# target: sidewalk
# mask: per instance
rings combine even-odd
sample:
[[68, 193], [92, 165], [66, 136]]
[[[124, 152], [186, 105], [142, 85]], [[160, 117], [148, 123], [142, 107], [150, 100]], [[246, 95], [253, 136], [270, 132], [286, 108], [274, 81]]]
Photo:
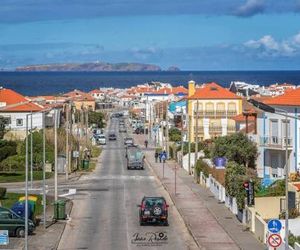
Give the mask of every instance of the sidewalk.
[[[149, 144], [150, 148], [144, 150], [147, 162], [160, 180], [172, 199], [177, 208], [184, 220], [190, 232], [200, 248], [211, 249], [226, 249], [230, 250], [237, 249], [243, 249], [247, 250], [258, 249], [265, 249], [264, 245], [257, 241], [253, 234], [249, 231], [245, 231], [243, 226], [229, 210], [223, 204], [219, 204], [210, 191], [193, 182], [193, 177], [188, 175], [186, 171], [182, 169], [175, 161], [169, 161], [165, 163], [164, 176], [163, 180], [163, 163], [155, 163], [154, 154], [154, 146]], [[135, 140], [138, 144], [143, 145], [145, 138], [143, 135], [136, 135]], [[175, 197], [175, 173], [174, 168], [177, 164], [177, 191]]]
[[[44, 250], [57, 249], [60, 240], [66, 224], [68, 220], [62, 221], [58, 221], [52, 224], [52, 218], [54, 213], [54, 209], [52, 204], [47, 206], [46, 215], [47, 223], [47, 227], [45, 230], [42, 224], [37, 227], [33, 235], [29, 235], [28, 240], [28, 249], [40, 250]], [[8, 246], [0, 246], [0, 249], [20, 249], [20, 250], [24, 248], [25, 243], [23, 238], [10, 237], [9, 241], [10, 241]], [[67, 200], [66, 205], [66, 214], [69, 215], [72, 209], [72, 201]]]

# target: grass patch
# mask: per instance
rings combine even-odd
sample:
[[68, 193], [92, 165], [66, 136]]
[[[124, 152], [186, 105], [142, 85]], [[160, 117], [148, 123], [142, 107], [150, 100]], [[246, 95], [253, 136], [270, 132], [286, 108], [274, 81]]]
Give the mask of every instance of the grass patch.
[[256, 194], [256, 197], [269, 197], [280, 196], [284, 196], [285, 194], [285, 180], [276, 180], [271, 186], [267, 188], [263, 188], [259, 190]]
[[[2, 203], [2, 207], [8, 208], [10, 209], [14, 203], [16, 203], [19, 199], [20, 197], [24, 196], [24, 194], [14, 193], [7, 193], [5, 197], [1, 202]], [[37, 196], [36, 209], [36, 213], [34, 214], [38, 215], [42, 214], [43, 210], [42, 201], [42, 196], [40, 195], [35, 195], [33, 196]]]
[[[25, 180], [25, 172], [21, 172], [17, 171], [19, 172], [0, 172], [0, 183], [13, 182], [24, 182]], [[34, 171], [33, 174], [33, 180], [42, 180], [43, 176], [43, 172], [41, 171]], [[53, 173], [46, 172], [46, 179], [47, 179], [53, 176]], [[28, 177], [30, 180], [30, 170], [29, 173]]]

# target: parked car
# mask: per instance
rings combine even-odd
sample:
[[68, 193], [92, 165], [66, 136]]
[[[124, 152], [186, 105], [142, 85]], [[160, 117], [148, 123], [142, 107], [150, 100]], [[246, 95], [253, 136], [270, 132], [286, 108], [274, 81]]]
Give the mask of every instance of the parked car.
[[135, 129], [135, 133], [138, 134], [144, 134], [144, 128], [140, 127], [139, 127]]
[[112, 140], [116, 140], [117, 138], [115, 133], [109, 133], [109, 140], [111, 141]]
[[134, 142], [133, 138], [127, 137], [125, 138], [124, 139], [124, 144], [125, 146], [128, 145], [134, 144]]
[[140, 205], [136, 205], [139, 207], [139, 219], [140, 225], [143, 225], [150, 222], [155, 223], [161, 223], [165, 225], [166, 226], [168, 226], [168, 208], [169, 206], [166, 201], [164, 197], [143, 197], [142, 201]]
[[119, 132], [122, 133], [126, 133], [127, 132], [126, 127], [122, 126], [119, 128]]
[[[25, 218], [23, 218], [18, 215], [9, 209], [4, 208], [0, 206], [0, 230], [8, 230], [10, 235], [18, 237], [24, 237], [25, 235]], [[32, 234], [35, 229], [35, 226], [32, 220], [28, 219], [28, 234]]]
[[102, 145], [106, 145], [106, 136], [103, 134], [99, 134], [101, 135], [97, 135], [97, 144]]

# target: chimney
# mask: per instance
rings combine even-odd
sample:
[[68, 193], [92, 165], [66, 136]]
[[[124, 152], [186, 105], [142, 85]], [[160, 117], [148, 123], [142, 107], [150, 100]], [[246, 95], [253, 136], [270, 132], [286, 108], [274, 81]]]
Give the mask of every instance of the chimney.
[[189, 81], [188, 84], [188, 97], [189, 97], [193, 95], [194, 95], [195, 91], [195, 82], [193, 81]]

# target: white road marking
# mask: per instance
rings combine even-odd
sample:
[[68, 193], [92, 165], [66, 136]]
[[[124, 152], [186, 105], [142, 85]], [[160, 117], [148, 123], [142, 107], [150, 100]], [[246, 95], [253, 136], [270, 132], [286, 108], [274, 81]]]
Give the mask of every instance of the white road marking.
[[153, 176], [146, 176], [126, 175], [107, 175], [103, 176], [83, 176], [79, 179], [82, 180], [140, 180], [153, 180], [156, 178]]

